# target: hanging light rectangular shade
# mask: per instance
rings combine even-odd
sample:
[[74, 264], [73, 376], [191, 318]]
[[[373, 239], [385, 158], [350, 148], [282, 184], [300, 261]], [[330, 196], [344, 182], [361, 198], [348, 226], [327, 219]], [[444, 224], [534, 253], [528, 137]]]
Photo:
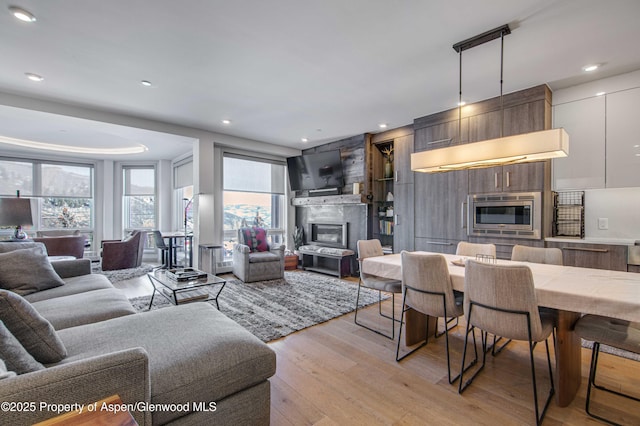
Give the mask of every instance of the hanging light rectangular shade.
[[563, 128], [554, 129], [516, 135], [438, 149], [419, 152], [411, 154], [411, 171], [428, 173], [443, 172], [460, 169], [488, 167], [496, 165], [535, 161], [569, 156], [569, 136]]

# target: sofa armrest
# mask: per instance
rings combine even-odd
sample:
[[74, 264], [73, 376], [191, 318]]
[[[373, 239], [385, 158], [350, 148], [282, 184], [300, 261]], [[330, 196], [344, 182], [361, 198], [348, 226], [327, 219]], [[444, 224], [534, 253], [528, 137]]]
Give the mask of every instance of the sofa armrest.
[[[30, 424], [51, 418], [63, 413], [55, 412], [50, 404], [83, 404], [86, 410], [87, 405], [117, 393], [125, 404], [150, 403], [150, 377], [148, 367], [148, 356], [143, 348], [134, 348], [51, 367], [41, 370], [0, 380], [0, 401], [21, 403], [23, 409], [14, 411], [2, 411], [2, 424]], [[151, 412], [130, 412], [139, 425], [151, 424]]]
[[91, 267], [91, 263], [90, 259], [77, 259], [73, 260], [68, 260], [52, 262], [51, 264], [53, 268], [56, 272], [62, 279], [67, 278], [84, 275], [91, 274], [92, 272]]

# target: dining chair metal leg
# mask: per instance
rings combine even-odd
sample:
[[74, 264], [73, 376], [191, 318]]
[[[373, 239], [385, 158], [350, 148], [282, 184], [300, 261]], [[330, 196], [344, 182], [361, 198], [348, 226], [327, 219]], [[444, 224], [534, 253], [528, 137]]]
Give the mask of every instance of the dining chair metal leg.
[[[395, 338], [395, 322], [399, 320], [395, 320], [395, 293], [391, 293], [392, 295], [392, 315], [390, 318], [388, 315], [382, 314], [380, 305], [379, 308], [379, 312], [382, 317], [393, 320], [391, 322], [392, 327], [391, 331], [391, 335], [386, 334], [378, 330], [358, 322], [357, 319], [359, 307], [359, 301], [361, 286], [359, 282], [358, 287], [357, 296], [355, 309], [354, 322], [355, 324], [367, 329], [392, 340], [396, 339]], [[379, 305], [381, 302], [381, 291], [379, 291]]]

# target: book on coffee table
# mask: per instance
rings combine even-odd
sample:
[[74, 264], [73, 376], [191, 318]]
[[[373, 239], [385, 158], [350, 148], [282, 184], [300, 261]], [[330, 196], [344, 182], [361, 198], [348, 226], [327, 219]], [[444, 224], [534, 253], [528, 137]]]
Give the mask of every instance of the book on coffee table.
[[179, 269], [171, 269], [167, 270], [166, 275], [169, 278], [178, 281], [186, 281], [198, 279], [207, 277], [207, 273], [193, 268], [181, 268]]
[[[210, 295], [208, 291], [202, 288], [198, 288], [193, 290], [176, 292], [176, 298], [178, 303], [184, 303], [199, 300], [208, 299]], [[170, 289], [164, 288], [162, 290], [168, 297], [173, 298], [173, 293]]]

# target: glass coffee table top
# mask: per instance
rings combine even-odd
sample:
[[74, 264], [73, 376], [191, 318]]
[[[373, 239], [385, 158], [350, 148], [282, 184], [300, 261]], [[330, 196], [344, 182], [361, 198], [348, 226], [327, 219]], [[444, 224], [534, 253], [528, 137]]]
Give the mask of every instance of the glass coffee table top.
[[154, 288], [154, 291], [149, 306], [150, 310], [156, 293], [158, 293], [170, 302], [176, 305], [184, 303], [199, 301], [215, 301], [217, 307], [219, 310], [218, 298], [223, 289], [227, 281], [212, 274], [207, 274], [206, 277], [185, 281], [178, 281], [167, 276], [166, 270], [159, 269], [147, 274], [150, 281]]

